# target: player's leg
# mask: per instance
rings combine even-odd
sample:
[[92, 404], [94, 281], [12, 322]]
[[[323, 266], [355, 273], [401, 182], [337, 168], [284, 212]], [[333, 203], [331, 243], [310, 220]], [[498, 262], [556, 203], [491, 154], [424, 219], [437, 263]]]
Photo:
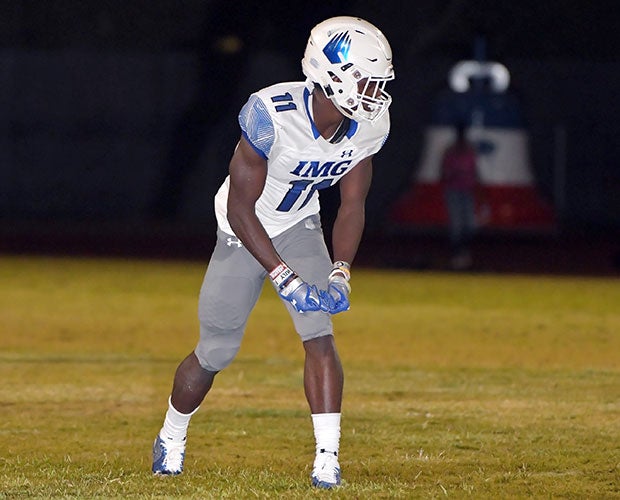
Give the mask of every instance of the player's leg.
[[305, 341], [304, 389], [311, 409], [316, 448], [316, 452], [311, 479], [314, 486], [329, 489], [340, 484], [340, 466], [338, 461], [340, 433], [341, 408], [344, 378], [341, 363], [335, 345], [333, 335], [327, 335]]
[[302, 342], [305, 350], [304, 379], [304, 389], [312, 414], [327, 413], [340, 413], [342, 400], [344, 376], [342, 366], [336, 348], [333, 335], [325, 335]]
[[175, 374], [170, 401], [174, 409], [181, 413], [186, 414], [192, 413], [197, 409], [212, 386], [217, 371], [212, 371], [204, 369], [200, 364], [195, 352], [191, 352], [181, 363], [178, 367]]
[[[340, 484], [340, 470], [338, 459], [340, 431], [341, 408], [343, 389], [343, 371], [334, 340], [332, 323], [329, 315], [323, 312], [307, 312], [299, 315], [290, 304], [284, 302], [294, 323], [296, 331], [301, 337], [305, 351], [304, 376], [304, 388], [311, 412], [316, 446], [316, 454], [312, 474], [312, 485], [323, 488], [331, 488]], [[306, 219], [289, 230], [279, 237], [274, 238], [274, 245], [285, 261], [306, 281], [325, 289], [327, 285], [327, 279], [332, 263], [324, 241], [319, 216]]]
[[471, 247], [477, 228], [475, 197], [473, 192], [464, 192], [463, 194], [464, 230], [463, 243], [465, 251], [469, 254], [470, 260], [469, 264], [471, 265]]
[[456, 212], [455, 217], [458, 221], [455, 231], [455, 250], [452, 265], [453, 269], [458, 270], [465, 270], [471, 266], [471, 258], [469, 244], [470, 244], [473, 219], [473, 200], [469, 193], [465, 191], [454, 192]]
[[458, 253], [458, 248], [460, 244], [461, 234], [461, 216], [462, 218], [461, 207], [459, 201], [459, 193], [453, 190], [446, 190], [444, 193], [445, 206], [448, 214], [448, 233], [450, 248], [453, 257]]
[[[312, 413], [331, 413], [340, 412], [342, 396], [343, 374], [333, 335], [333, 326], [329, 315], [321, 311], [313, 312], [297, 313], [289, 303], [283, 301], [290, 314], [297, 332], [302, 339], [305, 351], [304, 382], [306, 395]], [[274, 239], [274, 245], [281, 256], [302, 279], [323, 289], [327, 288], [327, 277], [333, 265], [324, 241], [319, 218], [316, 216], [308, 218]]]
[[199, 301], [200, 339], [195, 350], [186, 357], [177, 368], [165, 420], [154, 445], [153, 454], [153, 472], [157, 474], [178, 474], [182, 472], [187, 431], [191, 418], [211, 388], [216, 374], [231, 363], [239, 349], [248, 317], [259, 296], [266, 273], [258, 263], [240, 243], [237, 239], [218, 230], [218, 239], [201, 288]]

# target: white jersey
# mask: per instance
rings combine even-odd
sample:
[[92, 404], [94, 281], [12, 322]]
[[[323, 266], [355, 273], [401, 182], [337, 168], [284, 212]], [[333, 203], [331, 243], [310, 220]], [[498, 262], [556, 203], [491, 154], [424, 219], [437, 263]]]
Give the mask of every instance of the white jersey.
[[[255, 205], [256, 214], [271, 239], [309, 216], [318, 213], [320, 209], [318, 190], [334, 185], [363, 159], [374, 154], [381, 149], [389, 133], [390, 123], [388, 112], [375, 123], [349, 121], [342, 140], [331, 142], [320, 135], [311, 117], [311, 93], [306, 82], [289, 82], [270, 86], [251, 95], [239, 114], [239, 122], [243, 135], [257, 152], [267, 161], [267, 175], [263, 191]], [[227, 202], [230, 178], [228, 175], [215, 197], [215, 212], [220, 229], [229, 234], [235, 234], [227, 221]]]

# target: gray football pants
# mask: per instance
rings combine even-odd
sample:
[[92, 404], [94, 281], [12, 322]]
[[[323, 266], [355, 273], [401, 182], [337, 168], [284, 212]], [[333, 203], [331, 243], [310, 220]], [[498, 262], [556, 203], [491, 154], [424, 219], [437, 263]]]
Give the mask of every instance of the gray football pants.
[[[200, 338], [195, 353], [202, 367], [210, 371], [220, 371], [230, 364], [239, 350], [248, 318], [262, 290], [267, 272], [241, 243], [238, 239], [218, 229], [216, 245], [207, 268], [199, 296]], [[309, 217], [272, 239], [275, 249], [282, 258], [304, 281], [325, 290], [332, 263], [323, 237], [319, 215]], [[286, 301], [282, 300], [288, 310], [296, 330], [302, 341], [333, 334], [330, 315], [320, 311], [299, 313]]]

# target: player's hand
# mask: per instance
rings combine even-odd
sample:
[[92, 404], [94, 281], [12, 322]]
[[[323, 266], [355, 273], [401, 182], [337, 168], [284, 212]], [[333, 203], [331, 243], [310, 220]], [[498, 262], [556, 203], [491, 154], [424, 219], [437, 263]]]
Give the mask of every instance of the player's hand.
[[315, 285], [310, 285], [297, 276], [286, 264], [282, 263], [269, 273], [271, 279], [274, 283], [281, 297], [292, 304], [296, 311], [301, 313], [311, 311], [318, 311], [322, 309], [321, 304], [321, 296], [318, 289]]
[[332, 314], [336, 314], [350, 309], [349, 295], [352, 290], [349, 283], [350, 275], [350, 265], [342, 261], [337, 261], [334, 266], [328, 277], [328, 286], [327, 291], [320, 291], [323, 310]]
[[321, 310], [321, 300], [319, 292], [316, 285], [310, 285], [297, 276], [279, 291], [280, 296], [292, 304], [296, 311], [301, 313], [309, 311], [317, 311]]

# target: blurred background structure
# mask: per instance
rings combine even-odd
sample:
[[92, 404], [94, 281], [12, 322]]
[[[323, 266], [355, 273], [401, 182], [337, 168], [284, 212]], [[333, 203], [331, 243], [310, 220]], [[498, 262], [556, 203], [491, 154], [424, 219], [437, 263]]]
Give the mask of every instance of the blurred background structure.
[[[563, 1], [537, 2], [465, 0], [278, 2], [271, 0], [237, 2], [198, 0], [24, 0], [0, 3], [0, 252], [133, 254], [208, 258], [214, 239], [213, 195], [226, 175], [228, 161], [239, 134], [236, 116], [250, 92], [277, 81], [302, 79], [300, 62], [310, 28], [320, 20], [335, 15], [360, 15], [380, 27], [392, 44], [397, 78], [388, 88], [393, 97], [391, 138], [375, 161], [375, 178], [368, 202], [367, 238], [359, 261], [373, 266], [440, 267], [444, 250], [443, 220], [419, 213], [418, 182], [433, 182], [428, 152], [446, 120], [446, 102], [460, 110], [459, 98], [449, 99], [451, 70], [460, 62], [476, 59], [475, 40], [485, 40], [484, 58], [508, 69], [510, 82], [502, 104], [493, 93], [484, 106], [487, 127], [496, 126], [494, 107], [509, 107], [511, 128], [518, 132], [520, 146], [495, 168], [487, 164], [487, 179], [496, 186], [513, 177], [531, 192], [506, 206], [496, 200], [496, 223], [482, 229], [477, 243], [480, 269], [618, 273], [620, 268], [620, 60], [619, 13], [606, 2]], [[519, 206], [539, 223], [535, 227], [506, 222]], [[493, 130], [479, 142], [482, 153], [502, 150]], [[337, 204], [337, 191], [320, 193], [329, 228], [329, 211]], [[509, 177], [498, 177], [494, 173], [508, 169]], [[520, 163], [516, 173], [505, 161]], [[401, 219], [393, 216], [400, 199]]]

